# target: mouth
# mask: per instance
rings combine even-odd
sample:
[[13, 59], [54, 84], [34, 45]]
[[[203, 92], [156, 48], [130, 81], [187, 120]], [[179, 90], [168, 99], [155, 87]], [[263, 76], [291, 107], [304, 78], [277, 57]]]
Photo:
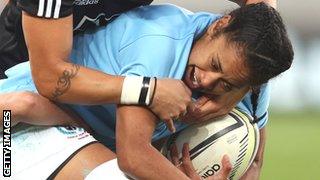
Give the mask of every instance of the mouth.
[[193, 64], [192, 66], [189, 66], [185, 79], [186, 84], [190, 87], [188, 88], [194, 89], [198, 89], [200, 87], [199, 82], [199, 78], [198, 80], [196, 68]]
[[190, 73], [191, 77], [191, 79], [194, 86], [199, 86], [199, 84], [196, 74], [195, 68], [194, 65], [191, 71], [191, 75]]

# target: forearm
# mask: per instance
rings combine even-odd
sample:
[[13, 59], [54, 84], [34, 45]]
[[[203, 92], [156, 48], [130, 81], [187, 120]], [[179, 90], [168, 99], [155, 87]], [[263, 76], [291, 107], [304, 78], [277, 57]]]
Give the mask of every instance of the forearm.
[[118, 76], [114, 76], [103, 73], [102, 72], [87, 68], [63, 61], [59, 63], [50, 68], [48, 67], [40, 67], [39, 68], [40, 64], [32, 64], [32, 67], [37, 66], [38, 71], [34, 71], [32, 72], [35, 83], [40, 94], [52, 100], [57, 100], [61, 102], [80, 104], [96, 104], [115, 103], [119, 103], [121, 93], [122, 85], [124, 77]]
[[117, 109], [117, 127], [116, 131], [117, 147], [117, 155], [120, 168], [129, 175], [138, 179], [188, 179], [186, 175], [181, 172], [170, 162], [155, 149], [151, 144], [151, 138], [156, 124], [154, 115], [146, 109], [140, 107], [130, 106], [123, 106]]
[[52, 102], [45, 98], [35, 93], [29, 92], [13, 92], [11, 93], [1, 94], [0, 97], [2, 100], [0, 103], [0, 109], [2, 110], [6, 109], [11, 110], [12, 114], [12, 122], [11, 120], [12, 125], [22, 122], [37, 125], [75, 125], [82, 126], [82, 120], [77, 116], [71, 112], [66, 112], [68, 111], [62, 109]]
[[[181, 180], [186, 179], [190, 179], [180, 171], [154, 148], [150, 145], [144, 145], [136, 148], [130, 148], [130, 153], [126, 153], [126, 158], [129, 158], [130, 163], [125, 166], [123, 170], [129, 175], [137, 179], [160, 179], [158, 180], [167, 179], [177, 179]], [[121, 162], [121, 158], [120, 160], [119, 162]]]
[[[32, 98], [31, 100], [30, 96], [24, 96], [28, 93], [22, 92], [15, 92], [13, 93], [6, 93], [0, 94], [0, 99], [1, 99], [0, 103], [0, 107], [1, 113], [0, 118], [1, 124], [3, 124], [3, 110], [10, 110], [11, 112], [11, 126], [13, 126], [17, 124], [21, 118], [21, 116], [20, 115], [27, 111], [27, 108], [32, 105]], [[2, 129], [2, 125], [0, 127], [1, 131]]]
[[32, 96], [32, 106], [29, 106], [23, 114], [20, 114], [19, 117], [18, 121], [21, 122], [37, 125], [53, 126], [54, 125], [70, 125], [81, 126], [83, 121], [82, 120], [82, 119], [70, 110], [60, 107], [53, 102], [42, 96], [34, 93], [28, 96]]
[[68, 103], [85, 104], [94, 104], [117, 103], [119, 102], [122, 87], [123, 77], [109, 75], [96, 70], [87, 68], [71, 63], [69, 57], [72, 49], [73, 37], [72, 25], [73, 17], [72, 15], [54, 20], [34, 17], [27, 13], [23, 12], [22, 15], [22, 25], [25, 38], [28, 49], [32, 76], [38, 91], [42, 95], [50, 99]]

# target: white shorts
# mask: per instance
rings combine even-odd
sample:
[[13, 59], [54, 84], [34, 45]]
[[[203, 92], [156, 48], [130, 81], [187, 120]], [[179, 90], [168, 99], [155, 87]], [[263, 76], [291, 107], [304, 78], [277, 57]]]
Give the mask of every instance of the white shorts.
[[126, 176], [120, 169], [117, 162], [117, 159], [113, 159], [113, 160], [108, 161], [100, 165], [94, 169], [86, 176], [85, 180], [128, 180], [128, 178]]
[[[82, 147], [92, 142], [96, 141], [91, 135], [82, 128], [72, 127], [43, 127], [21, 124], [12, 128], [11, 139], [11, 178], [17, 180], [24, 179], [42, 180], [46, 179], [65, 161], [76, 151]], [[2, 176], [3, 156], [0, 157], [0, 171]], [[2, 148], [3, 144], [2, 133], [1, 132], [0, 145]]]

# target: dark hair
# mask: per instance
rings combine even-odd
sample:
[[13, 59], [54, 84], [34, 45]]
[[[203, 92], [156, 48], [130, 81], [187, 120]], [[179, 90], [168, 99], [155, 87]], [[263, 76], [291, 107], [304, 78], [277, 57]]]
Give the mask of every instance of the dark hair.
[[220, 33], [225, 35], [229, 42], [234, 44], [241, 50], [241, 54], [244, 58], [246, 63], [249, 68], [249, 84], [252, 86], [256, 86], [252, 92], [251, 98], [253, 109], [253, 116], [255, 117], [260, 90], [258, 87], [262, 84], [268, 82], [268, 80], [276, 76], [290, 68], [294, 55], [291, 43], [288, 37], [285, 26], [279, 13], [273, 8], [263, 3], [257, 3], [244, 6], [235, 10], [230, 13], [231, 17], [229, 24], [225, 28], [221, 29]]

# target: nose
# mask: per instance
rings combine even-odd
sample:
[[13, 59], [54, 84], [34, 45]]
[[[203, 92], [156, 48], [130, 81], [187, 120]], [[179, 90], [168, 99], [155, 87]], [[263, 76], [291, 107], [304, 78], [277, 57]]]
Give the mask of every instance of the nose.
[[[217, 89], [218, 90], [217, 86], [221, 77], [222, 77], [222, 74], [218, 72], [213, 72], [203, 71], [201, 74], [200, 81], [200, 85], [202, 89], [206, 91], [210, 91], [212, 93], [218, 93]], [[216, 90], [217, 92], [215, 92]]]

